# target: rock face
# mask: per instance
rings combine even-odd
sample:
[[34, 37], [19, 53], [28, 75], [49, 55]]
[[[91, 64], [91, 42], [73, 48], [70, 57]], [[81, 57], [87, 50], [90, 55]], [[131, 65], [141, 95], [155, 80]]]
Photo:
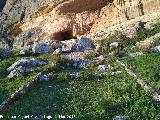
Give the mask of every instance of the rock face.
[[11, 55], [11, 51], [9, 49], [1, 48], [0, 49], [0, 59], [3, 59], [9, 57]]
[[156, 53], [160, 53], [160, 46], [156, 46], [156, 47], [150, 49], [152, 53], [153, 52]]
[[77, 44], [76, 44], [74, 49], [76, 50], [74, 51], [81, 52], [87, 50], [92, 50], [96, 49], [96, 48], [93, 43], [91, 39], [84, 36], [82, 36], [78, 38], [78, 40]]
[[31, 70], [31, 69], [27, 67], [24, 67], [20, 66], [11, 71], [9, 75], [8, 74], [8, 78], [12, 78], [16, 76], [16, 77], [22, 74], [27, 74], [32, 71]]
[[156, 35], [149, 37], [151, 38], [148, 38], [143, 41], [138, 42], [136, 43], [136, 47], [142, 49], [149, 49], [152, 45], [153, 43], [154, 45], [154, 42], [158, 41], [159, 37], [160, 39], [160, 33], [159, 33], [155, 34]]
[[2, 11], [6, 3], [6, 0], [1, 0], [0, 3], [0, 13]]
[[[27, 57], [23, 58], [19, 60], [10, 66], [7, 70], [8, 71], [11, 73], [8, 75], [8, 78], [11, 78], [16, 77], [20, 75], [26, 75], [32, 71], [32, 69], [30, 68], [34, 67], [46, 65], [47, 63], [43, 61], [33, 58], [32, 58]], [[43, 77], [42, 78], [44, 81]]]
[[26, 68], [30, 67], [34, 67], [43, 65], [47, 65], [47, 63], [43, 61], [33, 58], [28, 57], [24, 57], [26, 58], [23, 58], [19, 60], [10, 66], [7, 70], [7, 71], [11, 71], [15, 69], [20, 66], [24, 67], [28, 67]]
[[[15, 42], [16, 46], [20, 47], [22, 43], [27, 41], [29, 39], [35, 41], [39, 40], [46, 41], [53, 39], [62, 40], [67, 40], [72, 38], [75, 36], [79, 36], [84, 34], [90, 36], [94, 38], [101, 36], [105, 33], [107, 35], [111, 34], [110, 30], [113, 31], [118, 30], [123, 32], [127, 34], [134, 33], [136, 32], [135, 23], [130, 25], [125, 24], [132, 20], [141, 17], [140, 19], [144, 20], [143, 16], [148, 17], [145, 21], [148, 25], [148, 22], [160, 17], [159, 12], [160, 4], [160, 0], [100, 0], [36, 0], [38, 1], [32, 0], [22, 0], [24, 1], [13, 0], [11, 1], [7, 0], [5, 6], [0, 14], [0, 24], [3, 24], [4, 26], [8, 26], [12, 25], [14, 27], [11, 30], [12, 35], [15, 37]], [[107, 29], [114, 25], [116, 28]], [[124, 22], [125, 26], [122, 23], [118, 28], [117, 25]], [[154, 14], [153, 16], [149, 16], [150, 14]], [[19, 24], [13, 24], [17, 22]]]
[[39, 44], [35, 44], [35, 46], [33, 48], [33, 53], [38, 54], [46, 54], [52, 52], [52, 48], [48, 45], [45, 43], [37, 43]]

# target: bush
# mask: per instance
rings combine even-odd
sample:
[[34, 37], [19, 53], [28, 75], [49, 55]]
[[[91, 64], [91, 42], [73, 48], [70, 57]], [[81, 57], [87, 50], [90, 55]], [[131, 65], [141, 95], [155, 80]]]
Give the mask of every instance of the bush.
[[61, 72], [63, 73], [59, 73], [58, 75], [58, 79], [63, 80], [69, 80], [69, 77], [67, 73]]

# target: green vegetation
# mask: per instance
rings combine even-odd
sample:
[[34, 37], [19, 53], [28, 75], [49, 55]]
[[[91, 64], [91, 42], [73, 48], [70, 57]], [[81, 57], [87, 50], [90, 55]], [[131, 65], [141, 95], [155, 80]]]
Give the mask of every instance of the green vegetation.
[[129, 65], [129, 67], [137, 73], [139, 73], [139, 77], [140, 76], [148, 82], [154, 87], [158, 89], [160, 88], [160, 64], [159, 66], [160, 62], [160, 58], [159, 54], [144, 54], [146, 55], [139, 56], [132, 58], [128, 58], [130, 57], [125, 58], [124, 61], [125, 62]]
[[[152, 100], [152, 98], [148, 97], [145, 91], [141, 89], [141, 87], [121, 68], [113, 61], [110, 63], [118, 70], [124, 71], [123, 73], [118, 75], [102, 78], [89, 78], [83, 77], [78, 80], [65, 80], [66, 76], [65, 72], [70, 72], [70, 70], [66, 69], [63, 74], [63, 70], [59, 71], [61, 77], [52, 79], [48, 82], [43, 82], [37, 85], [33, 90], [22, 97], [7, 111], [5, 115], [8, 116], [15, 115], [19, 115], [23, 116], [27, 114], [32, 115], [44, 115], [44, 114], [52, 116], [54, 120], [58, 120], [59, 115], [75, 115], [77, 120], [95, 120], [102, 119], [112, 120], [114, 116], [119, 115], [126, 115], [130, 117], [130, 119], [145, 120], [158, 119], [160, 114], [160, 110], [158, 106], [160, 105], [158, 102]], [[84, 70], [88, 72], [92, 70]]]
[[[103, 54], [108, 54], [110, 52], [114, 52], [114, 56], [115, 55], [119, 54], [119, 51], [115, 50], [110, 51], [107, 47], [107, 44], [110, 43], [114, 42], [118, 42], [122, 43], [125, 48], [124, 51], [129, 51], [133, 52], [138, 51], [142, 51], [142, 50], [137, 48], [131, 49], [137, 42], [145, 40], [145, 39], [150, 37], [160, 32], [160, 24], [156, 24], [152, 26], [151, 29], [143, 29], [138, 32], [136, 36], [132, 37], [133, 38], [125, 37], [127, 36], [121, 33], [122, 32], [117, 31], [116, 34], [108, 38], [104, 39], [100, 41], [100, 46], [101, 46], [99, 50], [100, 53]], [[158, 40], [157, 40], [154, 45], [156, 45], [160, 43]]]
[[[99, 55], [104, 54], [107, 61], [98, 62], [91, 67], [83, 69], [75, 69], [74, 67], [70, 66], [69, 61], [65, 60], [61, 54], [51, 55], [52, 54], [44, 55], [34, 55], [30, 54], [26, 55], [13, 55], [12, 58], [6, 59], [0, 61], [0, 104], [8, 97], [17, 89], [25, 84], [33, 78], [38, 72], [43, 71], [50, 75], [49, 76], [50, 80], [42, 82], [38, 84], [30, 91], [26, 94], [20, 97], [10, 109], [5, 112], [4, 116], [12, 116], [12, 115], [24, 117], [24, 115], [38, 115], [40, 118], [40, 115], [51, 115], [54, 120], [59, 120], [59, 115], [75, 115], [74, 119], [79, 120], [112, 120], [114, 116], [124, 115], [128, 116], [132, 120], [158, 120], [160, 117], [160, 102], [154, 101], [136, 82], [133, 78], [126, 73], [124, 69], [119, 66], [112, 55], [108, 55], [109, 52], [113, 52], [113, 54], [117, 56], [117, 54], [122, 53], [126, 50], [129, 50], [131, 46], [135, 45], [135, 43], [153, 35], [160, 32], [160, 25], [155, 25], [153, 29], [147, 30], [147, 29], [139, 31], [138, 35], [133, 38], [129, 38], [124, 35], [120, 33], [110, 38], [101, 41], [101, 46], [99, 50]], [[160, 60], [159, 54], [148, 54], [132, 58], [126, 57], [121, 60], [128, 64], [131, 69], [148, 82], [155, 88], [158, 89], [160, 88], [160, 68], [159, 64]], [[26, 76], [20, 76], [16, 78], [12, 79], [7, 79], [8, 72], [6, 70], [9, 66], [22, 57], [27, 57], [29, 56], [37, 58], [48, 61], [48, 65], [39, 67], [33, 69], [33, 73], [31, 73]], [[97, 77], [89, 76], [88, 73], [102, 72], [96, 68], [100, 64], [109, 64], [114, 68], [110, 70], [102, 71], [110, 73], [111, 72], [122, 71], [122, 73], [113, 76], [103, 77]], [[109, 50], [105, 48], [108, 42], [114, 42], [116, 41], [121, 42], [126, 48], [120, 51], [118, 49], [114, 50]], [[84, 74], [77, 80], [71, 80], [67, 74], [74, 72], [80, 72]], [[97, 56], [97, 53], [91, 53], [85, 56], [86, 58], [91, 59]], [[59, 45], [57, 46], [53, 46], [55, 49], [60, 47]], [[137, 52], [137, 49], [133, 50]]]
[[[11, 66], [11, 65], [22, 57], [21, 55], [18, 55], [16, 54], [12, 56], [12, 57], [8, 59], [4, 59], [0, 61], [0, 103], [1, 103], [5, 100], [13, 93], [18, 89], [24, 85], [28, 83], [27, 82], [31, 81], [35, 76], [38, 72], [45, 71], [47, 72], [50, 68], [50, 66], [49, 65], [42, 67], [38, 67], [33, 69], [33, 73], [29, 73], [31, 74], [25, 76], [23, 75], [16, 77], [15, 77], [11, 79], [7, 78], [7, 77], [9, 73], [7, 70], [7, 68]], [[58, 66], [58, 63], [62, 62], [60, 58], [60, 56], [56, 55], [55, 55], [56, 57], [53, 56], [51, 57], [55, 59], [52, 59], [52, 62], [57, 63]], [[46, 60], [52, 55], [40, 55], [38, 56], [31, 56], [34, 57], [41, 59]], [[27, 56], [23, 56], [24, 57], [28, 57], [28, 54]]]
[[16, 78], [15, 77], [11, 79], [7, 78], [7, 76], [9, 73], [6, 69], [16, 61], [20, 58], [19, 56], [15, 55], [13, 56], [12, 57], [12, 58], [1, 60], [0, 65], [0, 103], [1, 103], [5, 100], [13, 93], [19, 88], [23, 85], [30, 81], [31, 79], [32, 81], [33, 75], [34, 74], [30, 74], [29, 76], [20, 76]]

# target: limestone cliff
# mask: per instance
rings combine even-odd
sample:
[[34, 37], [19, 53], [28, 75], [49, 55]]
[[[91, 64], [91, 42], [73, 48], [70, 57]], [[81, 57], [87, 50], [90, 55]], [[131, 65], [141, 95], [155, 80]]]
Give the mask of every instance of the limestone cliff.
[[[35, 41], [40, 40], [47, 41], [53, 39], [64, 40], [69, 39], [75, 36], [82, 35], [89, 35], [94, 38], [100, 35], [105, 34], [109, 34], [104, 32], [110, 28], [113, 28], [112, 31], [121, 30], [121, 27], [112, 27], [121, 24], [125, 32], [127, 28], [125, 25], [133, 22], [131, 21], [145, 20], [145, 18], [147, 22], [156, 20], [157, 23], [160, 17], [159, 13], [160, 7], [160, 0], [60, 0], [22, 0], [24, 1], [18, 0], [7, 0], [6, 4], [3, 9], [1, 13], [1, 17], [0, 23], [6, 26], [12, 26], [11, 32], [15, 39], [15, 44], [20, 45], [26, 41]], [[149, 19], [145, 17], [153, 17]], [[132, 27], [133, 23], [131, 25], [127, 27]], [[151, 15], [155, 13], [155, 15]]]

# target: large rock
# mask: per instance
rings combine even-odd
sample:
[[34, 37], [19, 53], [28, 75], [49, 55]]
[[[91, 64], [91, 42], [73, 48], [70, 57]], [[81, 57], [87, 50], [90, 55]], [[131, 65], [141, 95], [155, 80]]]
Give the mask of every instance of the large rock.
[[0, 0], [0, 13], [2, 11], [6, 3], [6, 0]]
[[7, 71], [11, 71], [19, 67], [19, 66], [26, 67], [34, 67], [38, 66], [47, 65], [47, 62], [42, 61], [34, 58], [26, 57], [24, 58], [23, 58], [19, 60], [10, 66], [7, 70]]
[[72, 62], [71, 61], [72, 66], [74, 66], [76, 68], [84, 68], [92, 64], [94, 62], [92, 60], [86, 59], [80, 59], [76, 60], [71, 60]]
[[110, 69], [114, 68], [110, 65], [100, 65], [96, 68], [99, 70], [104, 70]]
[[47, 54], [53, 51], [52, 49], [48, 44], [44, 43], [37, 43], [39, 44], [35, 44], [33, 47], [33, 53], [38, 54]]
[[158, 41], [159, 41], [160, 35], [160, 33], [158, 33], [142, 41], [136, 43], [136, 47], [142, 49], [149, 49], [152, 45]]
[[127, 116], [116, 116], [112, 119], [115, 120], [129, 120], [129, 117]]
[[46, 74], [42, 74], [42, 72], [40, 72], [39, 74], [38, 72], [38, 76], [37, 80], [40, 81], [48, 81], [49, 79], [49, 78]]
[[143, 52], [136, 52], [134, 53], [128, 53], [129, 58], [130, 57], [134, 57], [143, 55]]
[[52, 54], [52, 55], [57, 54], [58, 54], [62, 53], [62, 49], [60, 48], [56, 49]]
[[11, 51], [8, 49], [4, 48], [0, 48], [0, 59], [3, 59], [9, 57], [11, 55]]
[[69, 52], [74, 51], [74, 47], [77, 43], [77, 39], [69, 39], [71, 40], [61, 41], [62, 45], [63, 43], [62, 47], [62, 51], [65, 52]]
[[8, 76], [8, 78], [12, 78], [16, 76], [16, 77], [22, 74], [27, 74], [32, 71], [31, 70], [31, 69], [27, 67], [20, 66], [12, 70]]
[[94, 45], [92, 40], [90, 38], [83, 36], [82, 36], [78, 38], [77, 43], [74, 47], [74, 50], [78, 52], [81, 52], [87, 50], [95, 50], [96, 49], [95, 45]]
[[152, 53], [153, 52], [156, 53], [160, 53], [160, 46], [156, 46], [156, 47], [150, 49]]

